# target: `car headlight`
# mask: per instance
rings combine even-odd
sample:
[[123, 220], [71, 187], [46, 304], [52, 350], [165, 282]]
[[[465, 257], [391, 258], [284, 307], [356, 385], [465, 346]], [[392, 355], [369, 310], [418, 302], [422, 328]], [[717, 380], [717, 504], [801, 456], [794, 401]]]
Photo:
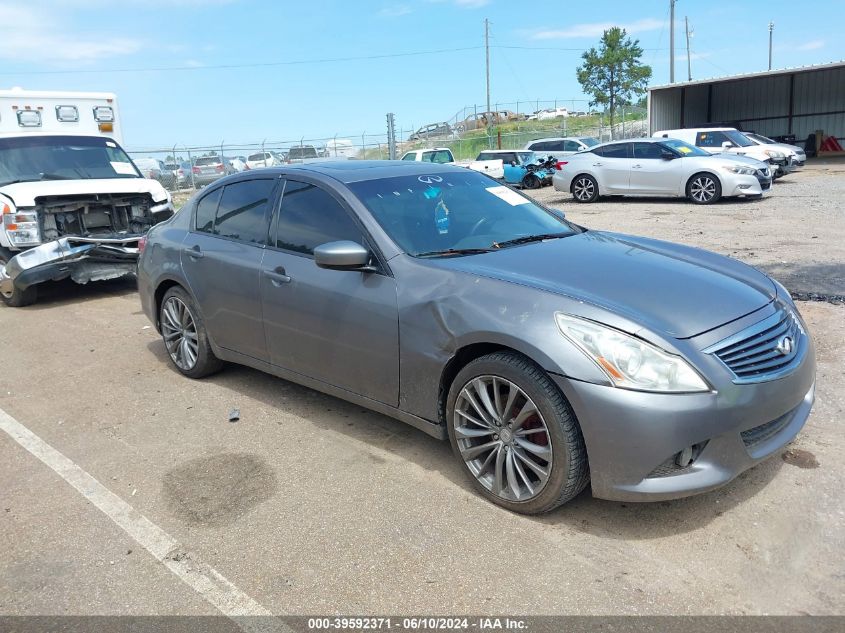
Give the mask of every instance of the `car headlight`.
[[615, 387], [652, 392], [705, 392], [711, 389], [694, 369], [681, 357], [666, 352], [643, 340], [589, 320], [556, 312], [555, 317], [561, 333], [578, 347], [600, 367]]
[[755, 168], [751, 166], [739, 165], [722, 165], [722, 168], [730, 172], [737, 174], [749, 175], [753, 175], [757, 172]]
[[781, 152], [773, 150], [765, 150], [765, 154], [771, 158], [783, 159], [786, 156]]
[[20, 247], [37, 245], [41, 243], [40, 229], [36, 212], [16, 210], [13, 205], [6, 203], [0, 203], [0, 207], [2, 207], [2, 219], [3, 227], [11, 245]]

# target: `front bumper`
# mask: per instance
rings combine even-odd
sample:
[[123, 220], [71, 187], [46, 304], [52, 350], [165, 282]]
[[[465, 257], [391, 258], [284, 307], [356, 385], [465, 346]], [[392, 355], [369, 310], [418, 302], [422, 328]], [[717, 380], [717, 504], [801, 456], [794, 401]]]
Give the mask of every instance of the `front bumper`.
[[735, 174], [731, 172], [722, 172], [721, 175], [723, 194], [724, 197], [745, 196], [758, 196], [764, 193], [769, 187], [771, 183], [771, 179], [747, 174]]
[[139, 235], [121, 235], [114, 237], [95, 238], [91, 237], [65, 237], [23, 251], [7, 262], [4, 272], [0, 276], [0, 291], [9, 292], [16, 288], [24, 290], [31, 286], [47, 281], [56, 281], [70, 277], [78, 283], [118, 278], [134, 272], [137, 265]]
[[[814, 400], [815, 378], [815, 358], [812, 340], [807, 336], [805, 357], [794, 371], [780, 379], [750, 384], [735, 384], [729, 381], [716, 386], [716, 391], [697, 394], [660, 394], [633, 391], [579, 381], [556, 375], [551, 375], [568, 399], [580, 423], [589, 459], [593, 495], [599, 498], [626, 501], [657, 501], [678, 498], [710, 490], [729, 482], [741, 473], [779, 450], [796, 436], [807, 420]], [[696, 458], [691, 465], [681, 467], [674, 463], [675, 456], [691, 447]]]

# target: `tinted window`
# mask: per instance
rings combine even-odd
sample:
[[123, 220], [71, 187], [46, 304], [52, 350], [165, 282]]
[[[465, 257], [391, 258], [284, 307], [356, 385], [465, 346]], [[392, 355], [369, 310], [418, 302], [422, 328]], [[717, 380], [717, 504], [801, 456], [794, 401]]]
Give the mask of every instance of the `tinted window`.
[[289, 180], [285, 186], [277, 228], [275, 244], [278, 248], [312, 255], [314, 247], [331, 241], [349, 240], [364, 244], [362, 233], [344, 208], [327, 192], [313, 185]]
[[717, 131], [715, 132], [701, 132], [696, 135], [696, 145], [702, 147], [712, 147], [721, 148], [723, 142], [730, 142], [723, 132]]
[[582, 146], [576, 141], [569, 140], [564, 142], [563, 151], [567, 151], [576, 152], [581, 150]]
[[214, 221], [220, 196], [222, 189], [217, 189], [200, 199], [197, 205], [196, 217], [195, 222], [196, 230], [211, 233], [213, 230]]
[[198, 166], [219, 164], [221, 162], [219, 158], [215, 156], [216, 157], [203, 157], [195, 159], [194, 164]]
[[416, 158], [416, 153], [414, 152], [410, 152], [405, 154], [402, 158], [403, 161], [414, 161]]
[[225, 187], [219, 203], [213, 232], [220, 236], [252, 243], [264, 244], [266, 240], [268, 216], [267, 211], [272, 199], [272, 194], [276, 181], [271, 179], [258, 179], [234, 183]]
[[594, 151], [604, 157], [611, 158], [629, 158], [629, 143], [618, 143], [605, 146]]
[[316, 149], [312, 146], [299, 146], [297, 147], [292, 147], [289, 151], [288, 159], [296, 159], [317, 158], [318, 156]]
[[659, 143], [641, 143], [634, 143], [634, 158], [645, 159], [662, 159], [662, 149]]
[[422, 162], [430, 162], [440, 164], [452, 162], [452, 157], [449, 151], [437, 151], [435, 152], [424, 152], [422, 155]]
[[528, 149], [532, 151], [539, 151], [552, 150], [553, 148], [551, 147], [552, 143], [546, 142], [536, 142], [529, 145]]

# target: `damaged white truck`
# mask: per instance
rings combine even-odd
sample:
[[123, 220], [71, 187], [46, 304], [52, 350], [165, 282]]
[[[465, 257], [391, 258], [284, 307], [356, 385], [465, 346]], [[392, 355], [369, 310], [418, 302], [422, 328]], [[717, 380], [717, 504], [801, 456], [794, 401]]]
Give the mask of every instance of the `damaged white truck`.
[[[7, 306], [20, 307], [36, 302], [38, 283], [69, 278], [80, 284], [135, 274], [140, 240], [153, 225], [173, 215], [171, 197], [159, 182], [143, 177], [117, 142], [108, 136], [21, 131], [14, 133], [0, 133], [0, 211], [3, 217], [0, 232], [0, 298]], [[54, 113], [44, 109], [40, 116], [51, 117]], [[0, 120], [10, 112], [0, 110]]]

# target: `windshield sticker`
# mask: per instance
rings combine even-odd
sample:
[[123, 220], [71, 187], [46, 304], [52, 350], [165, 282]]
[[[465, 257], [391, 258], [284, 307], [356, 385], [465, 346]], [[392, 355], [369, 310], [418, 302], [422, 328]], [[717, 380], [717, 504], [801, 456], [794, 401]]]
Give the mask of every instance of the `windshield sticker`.
[[448, 234], [450, 221], [449, 220], [449, 212], [448, 208], [442, 200], [440, 200], [435, 207], [435, 225], [439, 234], [443, 235]]
[[683, 146], [676, 147], [677, 151], [678, 151], [684, 154], [687, 154], [691, 152], [691, 148]]
[[116, 143], [110, 141], [106, 141], [106, 145], [109, 147], [116, 148]]
[[490, 193], [513, 206], [516, 206], [530, 203], [530, 200], [522, 196], [516, 192], [505, 186], [493, 186], [485, 189]]
[[130, 175], [137, 175], [135, 169], [131, 163], [123, 162], [112, 161], [110, 163], [115, 172], [119, 174]]

